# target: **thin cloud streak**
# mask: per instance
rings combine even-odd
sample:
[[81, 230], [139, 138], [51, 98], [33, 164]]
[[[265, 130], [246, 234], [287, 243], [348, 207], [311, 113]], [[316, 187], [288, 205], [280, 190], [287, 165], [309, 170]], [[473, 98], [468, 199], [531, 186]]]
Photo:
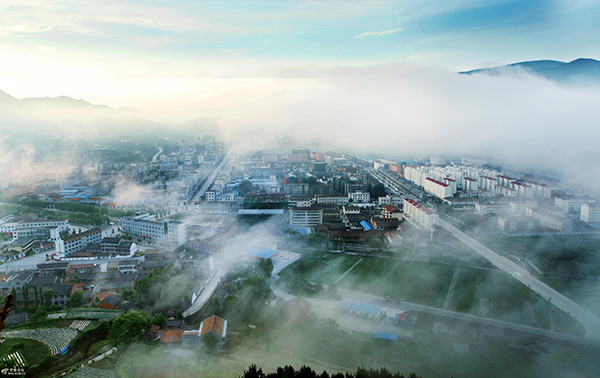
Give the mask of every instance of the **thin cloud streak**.
[[355, 36], [354, 38], [362, 38], [370, 36], [373, 36], [384, 35], [393, 33], [404, 30], [402, 29], [404, 28], [397, 28], [399, 29], [394, 29], [385, 31], [375, 32], [365, 32]]

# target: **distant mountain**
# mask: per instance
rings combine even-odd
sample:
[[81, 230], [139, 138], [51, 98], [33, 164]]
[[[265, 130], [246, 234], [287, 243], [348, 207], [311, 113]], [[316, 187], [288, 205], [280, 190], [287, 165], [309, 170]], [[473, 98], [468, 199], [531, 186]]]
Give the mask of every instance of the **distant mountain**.
[[514, 63], [509, 65], [478, 69], [460, 72], [462, 74], [470, 75], [477, 74], [485, 74], [494, 76], [498, 76], [523, 71], [536, 75], [561, 84], [587, 84], [600, 85], [600, 61], [594, 59], [584, 58], [580, 58], [569, 62], [565, 62], [549, 60], [543, 60]]
[[11, 96], [5, 92], [1, 90], [0, 91], [0, 102], [15, 101], [17, 101], [17, 99]]
[[49, 97], [17, 99], [0, 90], [0, 133], [4, 135], [33, 135], [42, 136], [47, 135], [71, 138], [84, 137], [89, 139], [96, 138], [156, 134], [154, 135], [169, 135], [174, 131], [163, 124], [139, 117], [128, 115], [104, 105], [94, 105], [84, 100], [63, 96], [53, 98]]

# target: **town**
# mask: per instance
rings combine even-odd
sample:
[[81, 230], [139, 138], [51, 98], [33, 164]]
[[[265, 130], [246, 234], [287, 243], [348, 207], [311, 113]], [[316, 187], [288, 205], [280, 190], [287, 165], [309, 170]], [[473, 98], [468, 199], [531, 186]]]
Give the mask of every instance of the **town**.
[[[466, 376], [505, 369], [513, 376], [526, 376], [539, 366], [595, 371], [597, 365], [581, 365], [572, 355], [597, 356], [600, 339], [600, 294], [592, 292], [600, 274], [600, 261], [595, 252], [600, 236], [600, 204], [596, 198], [548, 174], [516, 169], [482, 157], [418, 156], [378, 156], [325, 150], [311, 144], [254, 150], [225, 144], [210, 134], [193, 139], [146, 142], [136, 157], [108, 144], [102, 161], [87, 160], [83, 165], [38, 167], [35, 175], [1, 183], [0, 226], [0, 300], [11, 294], [14, 303], [1, 333], [2, 365], [38, 377], [62, 373], [72, 376], [189, 376], [219, 367], [219, 376], [239, 375], [257, 359], [272, 368], [285, 364], [346, 373], [362, 366], [379, 366], [429, 376]], [[464, 363], [473, 353], [480, 357], [474, 365]]]

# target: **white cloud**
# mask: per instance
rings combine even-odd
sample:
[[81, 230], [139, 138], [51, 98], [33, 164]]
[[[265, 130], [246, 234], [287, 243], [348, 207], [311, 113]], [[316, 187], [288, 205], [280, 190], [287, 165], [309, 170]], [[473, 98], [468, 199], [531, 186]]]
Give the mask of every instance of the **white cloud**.
[[50, 46], [40, 46], [39, 49], [44, 52], [48, 52], [46, 53], [52, 52], [56, 50], [56, 47]]
[[370, 32], [365, 32], [355, 36], [354, 38], [361, 38], [371, 36], [384, 35], [393, 33], [404, 30], [402, 29], [404, 28], [396, 28], [398, 29], [386, 30], [388, 31]]

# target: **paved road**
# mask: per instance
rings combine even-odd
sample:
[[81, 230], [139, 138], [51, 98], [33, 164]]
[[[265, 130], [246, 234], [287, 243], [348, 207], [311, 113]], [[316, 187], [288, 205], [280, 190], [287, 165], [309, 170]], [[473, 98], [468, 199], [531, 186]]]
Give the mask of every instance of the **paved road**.
[[192, 201], [199, 201], [209, 187], [213, 182], [219, 173], [227, 163], [233, 153], [235, 149], [233, 147], [226, 155], [221, 162], [213, 171], [206, 180], [205, 182], [195, 195]]
[[507, 273], [537, 293], [557, 307], [570, 315], [584, 326], [585, 330], [585, 337], [600, 343], [600, 319], [596, 316], [554, 289], [530, 275], [528, 271], [515, 263], [499, 255], [456, 228], [446, 221], [440, 219], [439, 224], [459, 240], [492, 263], [493, 265]]
[[201, 309], [208, 300], [213, 294], [216, 289], [221, 277], [227, 272], [224, 270], [218, 270], [211, 279], [209, 283], [198, 297], [190, 307], [183, 312], [183, 316], [186, 317], [195, 313]]
[[387, 316], [395, 316], [397, 312], [409, 311], [411, 310], [461, 321], [480, 324], [487, 326], [509, 330], [518, 332], [528, 334], [581, 344], [587, 344], [592, 342], [587, 339], [567, 334], [560, 333], [529, 326], [466, 314], [417, 304], [408, 302], [390, 302], [385, 300], [385, 298], [368, 294], [338, 289], [338, 293], [342, 296], [344, 300], [350, 300], [380, 306], [388, 312]]
[[158, 153], [153, 156], [152, 161], [152, 162], [156, 162], [159, 156], [163, 151], [163, 150], [159, 145], [158, 149], [159, 149]]

